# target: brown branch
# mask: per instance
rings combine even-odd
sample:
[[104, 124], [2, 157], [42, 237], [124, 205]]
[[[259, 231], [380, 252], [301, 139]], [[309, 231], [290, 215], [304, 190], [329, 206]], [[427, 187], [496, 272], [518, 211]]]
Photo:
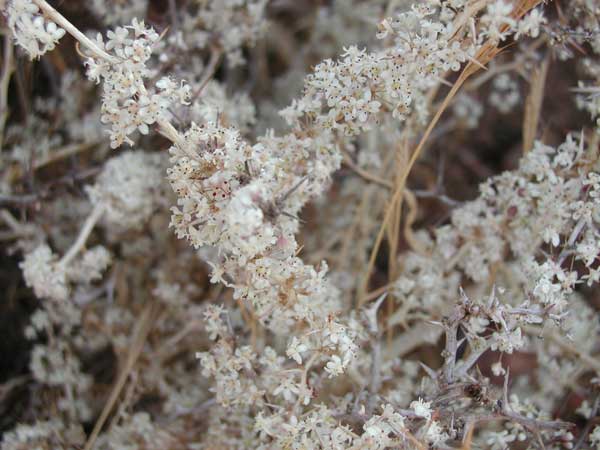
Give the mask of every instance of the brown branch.
[[348, 167], [355, 173], [367, 181], [372, 182], [389, 190], [391, 190], [393, 187], [392, 183], [387, 180], [378, 177], [361, 168], [355, 163], [353, 161], [350, 155], [344, 150], [342, 150], [343, 159], [343, 163]]

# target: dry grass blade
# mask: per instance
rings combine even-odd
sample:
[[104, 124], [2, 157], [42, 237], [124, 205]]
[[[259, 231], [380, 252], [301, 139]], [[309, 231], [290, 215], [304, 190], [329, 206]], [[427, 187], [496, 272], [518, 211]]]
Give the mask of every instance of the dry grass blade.
[[85, 445], [84, 450], [91, 450], [93, 447], [97, 438], [109, 415], [115, 405], [124, 386], [142, 350], [147, 337], [151, 329], [156, 308], [154, 303], [150, 303], [144, 310], [137, 324], [133, 334], [132, 343], [124, 365], [105, 405]]
[[[402, 206], [402, 201], [399, 201], [394, 207], [393, 219], [390, 225], [387, 229], [388, 234], [387, 238], [391, 249], [397, 249], [400, 239], [400, 229]], [[409, 142], [406, 136], [403, 136], [399, 143], [396, 153], [396, 165], [395, 172], [398, 176], [395, 181], [396, 183], [401, 182], [403, 173], [406, 169], [406, 164], [409, 158], [410, 151]], [[395, 279], [398, 274], [398, 263], [395, 251], [390, 251], [388, 257], [388, 279]], [[390, 294], [387, 303], [387, 317], [390, 317], [394, 311], [395, 302]], [[388, 346], [392, 344], [394, 328], [388, 326], [387, 333], [387, 340]]]
[[461, 14], [456, 17], [453, 23], [453, 29], [456, 30], [453, 35], [453, 39], [455, 39], [462, 29], [468, 25], [469, 19], [473, 17], [490, 3], [490, 0], [476, 0], [469, 3]]
[[546, 57], [541, 66], [533, 72], [530, 92], [526, 100], [525, 107], [525, 111], [523, 125], [523, 152], [526, 153], [532, 148], [537, 132], [544, 93], [544, 89], [549, 65], [549, 58]]
[[428, 251], [420, 241], [416, 237], [412, 227], [417, 218], [418, 212], [418, 202], [413, 192], [409, 190], [405, 190], [404, 197], [408, 210], [404, 224], [403, 230], [404, 238], [412, 250], [422, 255], [427, 255]]
[[471, 450], [472, 443], [474, 432], [474, 424], [471, 424], [468, 429], [465, 439], [461, 448], [461, 450]]
[[48, 152], [48, 155], [34, 162], [33, 170], [37, 170], [55, 162], [62, 160], [92, 148], [103, 143], [101, 140], [93, 140], [64, 146], [59, 148], [53, 149]]
[[14, 51], [11, 39], [5, 38], [4, 41], [4, 48], [2, 64], [2, 73], [0, 77], [0, 152], [2, 149], [2, 145], [4, 138], [4, 131], [8, 114], [8, 91], [11, 77], [14, 70]]
[[[478, 70], [479, 67], [469, 62], [436, 112], [419, 143], [413, 152], [407, 166], [402, 175], [398, 183], [395, 191], [389, 204], [370, 256], [369, 262], [363, 283], [363, 292], [366, 291], [366, 287], [375, 262], [376, 257], [384, 235], [386, 230], [395, 210], [394, 206], [401, 200], [403, 193], [405, 184], [409, 174], [424, 147], [427, 140], [441, 116], [466, 79]], [[359, 299], [358, 306], [361, 307], [364, 303], [364, 297]]]

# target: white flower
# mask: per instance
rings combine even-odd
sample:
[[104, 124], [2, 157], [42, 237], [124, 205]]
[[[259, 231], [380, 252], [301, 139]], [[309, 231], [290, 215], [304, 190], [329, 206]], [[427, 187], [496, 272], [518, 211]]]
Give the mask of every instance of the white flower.
[[515, 434], [511, 434], [508, 430], [503, 430], [498, 432], [492, 431], [486, 433], [486, 445], [490, 446], [490, 450], [505, 450], [510, 448], [510, 443], [514, 442], [516, 438]]
[[108, 39], [105, 46], [105, 50], [109, 51], [115, 48], [120, 48], [128, 44], [132, 41], [129, 38], [129, 33], [127, 29], [123, 27], [117, 27], [114, 31], [110, 30], [107, 33], [107, 37]]
[[337, 355], [333, 355], [326, 365], [324, 370], [329, 374], [329, 378], [332, 378], [342, 374], [344, 371], [344, 367], [343, 367], [341, 358]]
[[591, 415], [592, 411], [591, 407], [588, 401], [584, 400], [581, 404], [576, 410], [576, 413], [586, 419], [592, 419]]
[[544, 229], [543, 234], [543, 238], [544, 242], [553, 244], [552, 245], [552, 246], [557, 247], [560, 243], [560, 237], [556, 230], [549, 226]]
[[600, 241], [591, 236], [590, 237], [576, 246], [577, 257], [585, 262], [586, 267], [590, 267], [598, 257], [600, 253]]
[[522, 35], [526, 35], [533, 38], [538, 38], [540, 31], [540, 26], [547, 22], [543, 15], [541, 9], [536, 8], [522, 18], [519, 22], [517, 28], [517, 32], [515, 35], [515, 39], [517, 39]]
[[287, 348], [286, 355], [294, 360], [299, 364], [302, 364], [302, 360], [301, 353], [306, 351], [309, 348], [305, 344], [301, 342], [298, 338], [294, 336], [291, 341]]
[[[508, 35], [511, 30], [516, 24], [515, 20], [510, 15], [513, 9], [513, 5], [511, 3], [504, 0], [496, 0], [495, 2], [488, 5], [485, 14], [481, 17], [481, 22], [484, 28], [480, 35], [486, 36], [493, 40], [501, 41], [507, 38]], [[506, 26], [505, 30], [502, 29]]]
[[506, 372], [502, 365], [500, 361], [499, 361], [491, 365], [492, 372], [494, 375], [498, 377], [504, 375]]
[[284, 377], [280, 378], [280, 384], [273, 391], [273, 395], [277, 396], [281, 395], [286, 402], [290, 403], [294, 401], [300, 391], [298, 386], [291, 377]]
[[449, 439], [448, 433], [444, 432], [442, 426], [436, 421], [431, 421], [428, 425], [426, 436], [427, 441], [432, 445], [436, 446], [443, 443]]
[[590, 434], [589, 436], [589, 440], [590, 442], [597, 450], [600, 449], [600, 426], [596, 426]]
[[389, 34], [393, 34], [395, 32], [394, 31], [390, 23], [391, 18], [389, 18], [382, 20], [378, 25], [378, 31], [376, 35], [377, 39], [382, 39], [386, 38]]
[[418, 417], [421, 417], [430, 420], [432, 415], [431, 402], [427, 402], [420, 398], [419, 399], [411, 402], [410, 407]]
[[514, 350], [518, 350], [524, 346], [525, 342], [522, 336], [521, 328], [517, 328], [510, 332], [494, 332], [492, 336], [492, 343], [490, 348], [495, 351], [496, 350], [502, 352], [511, 354]]

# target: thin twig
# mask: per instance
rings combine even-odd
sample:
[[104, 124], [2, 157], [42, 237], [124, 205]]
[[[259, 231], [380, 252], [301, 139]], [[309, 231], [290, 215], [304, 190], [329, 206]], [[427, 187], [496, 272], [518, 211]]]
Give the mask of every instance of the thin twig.
[[223, 54], [223, 50], [217, 47], [213, 47], [211, 50], [210, 58], [206, 68], [202, 79], [199, 83], [198, 88], [194, 92], [191, 98], [190, 102], [193, 104], [203, 91], [205, 87], [215, 74], [219, 62]]
[[585, 442], [586, 438], [590, 431], [594, 423], [594, 419], [598, 414], [600, 406], [600, 395], [597, 395], [595, 399], [589, 416], [586, 425], [582, 431], [580, 436], [572, 450], [577, 450], [582, 447]]
[[99, 203], [94, 208], [86, 220], [76, 240], [62, 258], [59, 262], [59, 266], [66, 267], [82, 249], [84, 247], [88, 237], [97, 222], [104, 212], [105, 210], [105, 204]]
[[101, 141], [87, 141], [89, 142], [84, 142], [67, 145], [59, 148], [49, 150], [48, 154], [45, 157], [35, 161], [32, 168], [34, 171], [60, 160], [74, 155], [78, 153], [89, 149], [97, 145], [101, 144]]
[[13, 194], [0, 194], [0, 206], [7, 205], [26, 205], [34, 202], [39, 199], [38, 195], [34, 194], [15, 195]]
[[113, 408], [142, 350], [147, 337], [152, 327], [152, 319], [154, 315], [155, 303], [150, 303], [144, 310], [137, 324], [133, 334], [131, 347], [123, 368], [97, 421], [85, 445], [83, 450], [91, 450], [105, 422]]
[[430, 198], [438, 200], [443, 203], [449, 206], [454, 207], [460, 206], [464, 203], [451, 198], [444, 194], [433, 192], [421, 190], [414, 190], [413, 192], [416, 197], [423, 198]]
[[376, 176], [361, 168], [356, 164], [352, 160], [351, 156], [344, 150], [342, 150], [343, 160], [344, 164], [350, 168], [354, 172], [361, 177], [367, 181], [375, 183], [389, 190], [393, 189], [393, 184], [387, 180], [382, 179]]
[[464, 308], [460, 305], [455, 308], [455, 309], [451, 317], [446, 320], [444, 326], [446, 338], [444, 353], [444, 361], [445, 359], [443, 370], [445, 382], [449, 385], [454, 381], [454, 370], [456, 362], [456, 358], [458, 345], [457, 334], [460, 321], [464, 316]]

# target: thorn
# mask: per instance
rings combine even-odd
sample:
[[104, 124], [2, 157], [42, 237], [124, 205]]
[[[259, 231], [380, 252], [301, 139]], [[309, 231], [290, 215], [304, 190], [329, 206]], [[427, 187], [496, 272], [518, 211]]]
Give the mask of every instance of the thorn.
[[432, 380], [436, 380], [437, 379], [437, 375], [436, 371], [435, 371], [421, 362], [419, 362], [420, 365], [430, 378], [432, 378]]
[[466, 57], [474, 64], [481, 68], [483, 70], [487, 70], [489, 69], [475, 58], [470, 56]]
[[301, 179], [291, 188], [279, 199], [279, 203], [284, 201], [294, 192], [308, 179], [308, 176], [305, 176]]
[[381, 295], [376, 301], [364, 309], [364, 313], [367, 320], [370, 331], [374, 334], [378, 334], [379, 330], [377, 318], [377, 313], [379, 308], [387, 296], [387, 292]]
[[159, 36], [158, 41], [161, 41], [164, 37], [169, 31], [170, 30], [170, 26], [167, 26], [161, 33]]

